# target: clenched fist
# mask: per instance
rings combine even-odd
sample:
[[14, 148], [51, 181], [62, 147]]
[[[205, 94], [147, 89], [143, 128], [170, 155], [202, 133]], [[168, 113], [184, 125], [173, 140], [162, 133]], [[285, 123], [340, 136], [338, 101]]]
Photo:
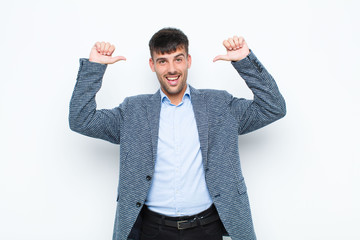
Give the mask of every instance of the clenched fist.
[[231, 61], [239, 61], [246, 57], [250, 52], [250, 51], [243, 37], [234, 36], [234, 37], [223, 41], [223, 44], [227, 51], [227, 55], [219, 55], [214, 58], [213, 62], [220, 60]]
[[112, 64], [121, 60], [126, 60], [126, 58], [122, 56], [120, 56], [112, 57], [112, 55], [115, 50], [115, 46], [107, 42], [96, 42], [92, 49], [90, 53], [89, 61], [104, 64]]

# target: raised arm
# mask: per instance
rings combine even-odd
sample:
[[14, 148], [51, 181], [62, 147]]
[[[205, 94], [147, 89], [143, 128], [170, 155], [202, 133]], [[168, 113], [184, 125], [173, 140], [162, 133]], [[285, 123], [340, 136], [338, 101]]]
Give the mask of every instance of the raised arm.
[[254, 94], [254, 100], [248, 100], [236, 98], [232, 98], [230, 102], [231, 111], [237, 119], [239, 124], [238, 133], [243, 134], [253, 131], [269, 124], [285, 116], [286, 112], [286, 106], [285, 101], [278, 88], [274, 79], [256, 57], [253, 52], [250, 51], [244, 38], [235, 36], [224, 41], [223, 44], [227, 51], [227, 55], [220, 55], [214, 58], [214, 62], [219, 60], [232, 61], [232, 64]]
[[87, 136], [103, 139], [115, 143], [120, 143], [120, 127], [122, 118], [123, 104], [113, 109], [107, 109], [97, 110], [95, 98], [96, 94], [101, 87], [103, 76], [107, 67], [107, 64], [111, 64], [121, 60], [125, 60], [125, 57], [120, 56], [112, 57], [115, 47], [109, 43], [97, 42], [92, 48], [89, 59], [80, 59], [80, 66], [74, 91], [70, 102], [69, 121], [69, 125], [72, 130]]

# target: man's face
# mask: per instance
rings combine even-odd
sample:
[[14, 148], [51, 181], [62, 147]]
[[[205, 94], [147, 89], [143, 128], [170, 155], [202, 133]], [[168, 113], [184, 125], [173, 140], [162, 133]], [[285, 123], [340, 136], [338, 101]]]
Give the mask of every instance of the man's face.
[[156, 72], [157, 77], [159, 81], [162, 91], [168, 96], [172, 103], [182, 98], [186, 88], [187, 74], [189, 69], [191, 65], [191, 56], [186, 53], [184, 48], [178, 48], [175, 52], [167, 54], [158, 54], [154, 52], [152, 57], [149, 61], [150, 66], [153, 72]]

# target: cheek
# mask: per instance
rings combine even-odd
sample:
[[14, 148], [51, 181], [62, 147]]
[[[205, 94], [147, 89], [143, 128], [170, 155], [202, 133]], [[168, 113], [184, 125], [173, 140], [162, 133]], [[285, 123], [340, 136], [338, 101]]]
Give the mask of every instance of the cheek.
[[185, 75], [186, 74], [189, 68], [187, 67], [189, 66], [183, 66], [182, 71]]
[[157, 69], [156, 74], [158, 78], [158, 79], [162, 79], [163, 73], [158, 70]]
[[181, 66], [183, 72], [184, 70], [184, 72], [187, 71], [190, 67], [190, 66], [187, 62], [187, 64], [185, 64]]
[[167, 70], [163, 67], [157, 67], [155, 70], [158, 76], [159, 75], [163, 75], [166, 71]]

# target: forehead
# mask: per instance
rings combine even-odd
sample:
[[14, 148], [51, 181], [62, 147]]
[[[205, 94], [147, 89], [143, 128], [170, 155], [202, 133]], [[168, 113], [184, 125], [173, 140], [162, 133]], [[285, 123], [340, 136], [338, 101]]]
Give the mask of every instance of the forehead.
[[175, 51], [168, 53], [163, 53], [163, 54], [160, 52], [156, 53], [158, 52], [153, 52], [153, 58], [156, 62], [157, 59], [164, 59], [162, 58], [168, 59], [175, 58], [175, 57], [183, 55], [185, 57], [187, 55], [185, 49], [183, 48], [177, 48], [176, 51]]

